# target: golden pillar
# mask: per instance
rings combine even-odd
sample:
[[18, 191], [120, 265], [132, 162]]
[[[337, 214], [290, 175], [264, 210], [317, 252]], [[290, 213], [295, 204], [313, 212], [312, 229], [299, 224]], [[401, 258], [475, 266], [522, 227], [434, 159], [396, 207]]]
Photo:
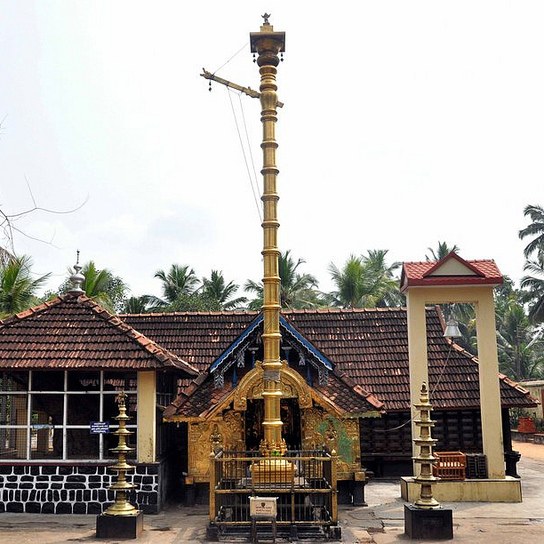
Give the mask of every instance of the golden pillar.
[[263, 167], [261, 171], [263, 178], [263, 249], [262, 253], [264, 262], [263, 293], [263, 343], [264, 355], [263, 359], [264, 381], [264, 418], [263, 423], [264, 437], [260, 447], [265, 454], [285, 453], [285, 442], [281, 436], [282, 423], [280, 413], [281, 386], [280, 331], [280, 297], [279, 252], [277, 241], [277, 233], [279, 225], [277, 217], [277, 203], [279, 199], [276, 188], [278, 169], [276, 165], [276, 150], [278, 145], [275, 139], [275, 129], [278, 103], [276, 79], [277, 67], [280, 60], [278, 56], [285, 49], [285, 32], [275, 32], [268, 21], [269, 15], [265, 14], [263, 24], [258, 32], [250, 34], [251, 51], [257, 54], [257, 61], [261, 78], [260, 85], [261, 119], [263, 130], [262, 148], [263, 154]]
[[109, 489], [115, 491], [115, 502], [106, 510], [104, 514], [110, 516], [136, 516], [140, 513], [128, 500], [128, 492], [135, 488], [134, 484], [129, 483], [126, 478], [126, 472], [135, 468], [127, 462], [127, 454], [134, 449], [128, 446], [126, 441], [129, 435], [134, 434], [126, 428], [126, 421], [130, 419], [126, 412], [126, 393], [123, 391], [118, 394], [117, 399], [119, 406], [119, 415], [114, 418], [119, 422], [118, 430], [113, 433], [118, 436], [118, 446], [109, 450], [118, 454], [118, 459], [116, 464], [109, 467], [117, 471], [117, 480], [111, 485]]

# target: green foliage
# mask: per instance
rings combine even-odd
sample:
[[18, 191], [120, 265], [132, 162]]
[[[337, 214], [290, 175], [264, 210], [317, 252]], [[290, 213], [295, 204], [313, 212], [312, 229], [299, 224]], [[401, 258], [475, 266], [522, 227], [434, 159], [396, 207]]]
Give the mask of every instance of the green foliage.
[[529, 258], [534, 252], [541, 256], [544, 254], [544, 210], [541, 206], [535, 205], [527, 205], [524, 210], [524, 216], [530, 218], [531, 222], [528, 226], [518, 232], [520, 239], [524, 239], [528, 237], [533, 237], [533, 238], [524, 249], [524, 257]]
[[124, 301], [122, 313], [137, 314], [149, 313], [152, 312], [157, 311], [160, 306], [160, 301], [157, 300], [157, 298], [151, 295], [143, 295], [138, 297], [132, 296], [128, 298]]
[[[125, 301], [128, 288], [124, 281], [120, 277], [116, 276], [108, 269], [98, 269], [93, 261], [90, 261], [82, 266], [81, 273], [85, 278], [82, 288], [86, 295], [112, 313], [118, 312], [124, 310]], [[68, 269], [69, 276], [59, 288], [59, 293], [66, 293], [73, 287], [70, 278], [76, 271], [72, 269]]]
[[[315, 308], [323, 305], [318, 289], [318, 283], [315, 277], [306, 273], [303, 274], [298, 272], [298, 267], [306, 262], [300, 257], [296, 262], [290, 254], [290, 249], [279, 255], [280, 297], [280, 301], [282, 308], [289, 309], [306, 309]], [[249, 309], [258, 310], [262, 307], [263, 301], [263, 286], [262, 282], [256, 282], [248, 279], [244, 285], [245, 290], [256, 295], [254, 299], [249, 302]]]
[[3, 318], [24, 310], [38, 303], [37, 292], [46, 282], [50, 274], [33, 279], [31, 270], [32, 262], [29, 256], [22, 256], [20, 257], [12, 257], [8, 259], [0, 265], [0, 317]]
[[528, 260], [525, 264], [524, 271], [531, 273], [522, 278], [520, 285], [525, 290], [524, 299], [529, 304], [529, 317], [533, 323], [540, 323], [544, 322], [544, 253], [538, 253], [536, 260]]
[[446, 242], [440, 242], [439, 240], [436, 250], [430, 247], [428, 249], [431, 255], [426, 255], [425, 257], [427, 261], [438, 261], [442, 259], [446, 256], [453, 251], [457, 253], [461, 250], [459, 248], [456, 244], [450, 247]]
[[247, 297], [242, 297], [232, 298], [238, 290], [239, 286], [233, 282], [226, 283], [222, 271], [212, 270], [210, 278], [202, 278], [202, 291], [201, 296], [209, 301], [215, 301], [221, 310], [229, 310], [237, 308], [247, 302]]
[[544, 357], [542, 331], [534, 327], [531, 323], [524, 307], [520, 302], [520, 294], [513, 291], [509, 295], [497, 298], [496, 314], [497, 322], [497, 341], [500, 370], [517, 381], [531, 379], [537, 379], [544, 376]]
[[328, 299], [331, 305], [347, 308], [382, 307], [393, 306], [402, 304], [402, 296], [399, 290], [398, 280], [394, 274], [399, 267], [401, 263], [386, 264], [387, 250], [369, 250], [366, 256], [359, 256], [351, 255], [341, 269], [332, 263], [328, 266], [331, 277], [336, 286], [336, 290], [329, 294]]
[[166, 306], [173, 303], [182, 295], [191, 295], [200, 283], [193, 269], [188, 266], [181, 266], [177, 264], [172, 264], [170, 268], [167, 272], [163, 270], [158, 270], [154, 276], [162, 281], [162, 289], [164, 298], [163, 303]]

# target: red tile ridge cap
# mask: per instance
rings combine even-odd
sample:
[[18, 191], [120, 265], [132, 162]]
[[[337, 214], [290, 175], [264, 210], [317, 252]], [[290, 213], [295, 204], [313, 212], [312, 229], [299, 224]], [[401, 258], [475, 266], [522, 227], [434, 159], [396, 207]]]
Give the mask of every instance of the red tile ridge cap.
[[45, 301], [37, 305], [30, 308], [17, 313], [0, 320], [0, 327], [22, 320], [30, 316], [30, 315], [34, 315], [46, 310], [51, 307], [56, 305], [62, 302], [63, 298], [62, 299], [60, 295], [48, 301]]
[[357, 313], [396, 312], [407, 308], [404, 306], [400, 306], [398, 307], [385, 307], [363, 308], [331, 308], [333, 307], [310, 309], [285, 309], [281, 310], [281, 314], [332, 314], [353, 313]]
[[119, 318], [124, 319], [132, 317], [160, 317], [191, 316], [195, 316], [212, 315], [216, 316], [223, 315], [257, 315], [262, 312], [255, 310], [248, 310], [239, 309], [235, 310], [207, 311], [186, 311], [164, 312], [129, 313], [123, 313], [117, 314]]
[[517, 390], [521, 393], [533, 400], [536, 404], [541, 404], [540, 401], [531, 395], [529, 390], [525, 389], [520, 383], [513, 380], [504, 374], [499, 372], [499, 377], [503, 382]]
[[360, 385], [355, 382], [351, 377], [344, 372], [340, 373], [335, 370], [333, 373], [337, 378], [343, 382], [350, 388], [358, 395], [364, 398], [377, 409], [380, 410], [384, 408], [384, 403], [377, 398], [374, 394], [369, 392]]

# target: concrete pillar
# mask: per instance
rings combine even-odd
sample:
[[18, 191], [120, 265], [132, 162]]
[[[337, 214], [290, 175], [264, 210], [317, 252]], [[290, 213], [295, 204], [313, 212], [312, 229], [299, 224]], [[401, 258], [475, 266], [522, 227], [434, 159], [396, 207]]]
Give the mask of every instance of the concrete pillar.
[[495, 310], [492, 292], [490, 289], [487, 294], [480, 297], [475, 305], [478, 349], [481, 421], [482, 427], [483, 453], [487, 456], [488, 478], [505, 478], [504, 449], [502, 431], [500, 388], [498, 377], [498, 365], [495, 318]]
[[[428, 382], [428, 369], [425, 312], [425, 305], [449, 303], [471, 303], [475, 306], [478, 349], [480, 397], [480, 406], [482, 429], [483, 451], [487, 458], [489, 478], [505, 478], [503, 438], [502, 433], [499, 375], [496, 337], [495, 312], [492, 286], [468, 286], [459, 287], [420, 287], [406, 289], [407, 306], [410, 377], [410, 400], [412, 407], [412, 418], [414, 414], [413, 404], [418, 402], [420, 388], [423, 381]], [[416, 436], [413, 422], [412, 424], [412, 436]]]
[[156, 462], [156, 373], [153, 369], [152, 371], [138, 371], [137, 398], [137, 461], [140, 463], [149, 463]]
[[[421, 387], [423, 382], [429, 385], [428, 376], [427, 346], [425, 303], [425, 298], [421, 296], [421, 291], [414, 290], [406, 292], [407, 302], [407, 320], [408, 340], [409, 362], [410, 384], [410, 397], [412, 438], [417, 436], [416, 426], [414, 422], [418, 414], [414, 404], [419, 404]], [[412, 454], [414, 457], [418, 455], [418, 448], [412, 440]], [[416, 465], [414, 463], [413, 467], [415, 476]]]

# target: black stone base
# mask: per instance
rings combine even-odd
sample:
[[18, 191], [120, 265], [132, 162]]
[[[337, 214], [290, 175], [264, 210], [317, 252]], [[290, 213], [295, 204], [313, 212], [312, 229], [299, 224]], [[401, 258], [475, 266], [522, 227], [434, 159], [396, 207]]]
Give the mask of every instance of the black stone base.
[[140, 510], [136, 516], [115, 516], [104, 514], [97, 516], [96, 531], [96, 538], [102, 538], [127, 539], [135, 539], [139, 537], [143, 530], [143, 514]]
[[341, 527], [336, 525], [335, 526], [331, 526], [329, 527], [328, 536], [328, 540], [333, 541], [340, 541], [342, 540]]
[[219, 540], [219, 529], [216, 525], [210, 524], [209, 524], [206, 529], [206, 537], [209, 542], [218, 542]]
[[405, 534], [412, 539], [434, 539], [453, 539], [453, 529], [452, 510], [439, 508], [437, 509], [424, 509], [418, 508], [413, 505], [404, 505]]

